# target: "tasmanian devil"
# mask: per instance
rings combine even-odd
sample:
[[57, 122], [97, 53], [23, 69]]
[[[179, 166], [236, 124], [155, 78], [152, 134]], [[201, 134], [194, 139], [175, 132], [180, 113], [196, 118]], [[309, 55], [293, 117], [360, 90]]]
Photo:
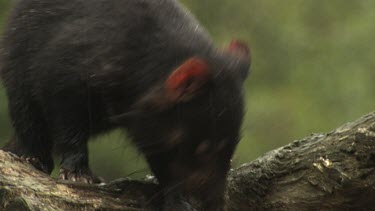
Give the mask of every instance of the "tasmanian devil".
[[69, 0], [19, 0], [11, 14], [3, 39], [1, 53], [1, 74], [9, 102], [9, 109], [15, 135], [4, 149], [23, 157], [39, 169], [47, 173], [53, 170], [52, 149], [58, 150], [62, 157], [59, 179], [92, 183], [99, 182], [89, 169], [87, 142], [89, 138], [116, 128], [125, 128], [133, 142], [145, 157], [165, 196], [164, 210], [194, 210], [188, 202], [192, 200], [202, 202], [198, 210], [222, 210], [223, 198], [231, 157], [239, 140], [244, 107], [242, 87], [250, 66], [249, 49], [242, 41], [233, 41], [227, 48], [217, 48], [208, 34], [191, 15], [175, 0]]

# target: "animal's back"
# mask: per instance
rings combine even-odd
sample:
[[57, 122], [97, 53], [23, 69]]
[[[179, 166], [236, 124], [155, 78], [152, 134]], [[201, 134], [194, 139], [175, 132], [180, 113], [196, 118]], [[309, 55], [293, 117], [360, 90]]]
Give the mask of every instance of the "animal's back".
[[[11, 20], [5, 34], [6, 41], [4, 44], [5, 60], [12, 64], [22, 62], [28, 64], [29, 68], [40, 65], [42, 59], [45, 65], [34, 69], [43, 69], [49, 66], [68, 65], [63, 62], [69, 60], [70, 65], [89, 65], [95, 62], [96, 68], [90, 68], [93, 72], [97, 71], [101, 72], [104, 65], [117, 65], [136, 66], [140, 59], [145, 63], [170, 59], [171, 55], [177, 57], [185, 57], [189, 54], [204, 53], [211, 48], [211, 40], [205, 31], [201, 28], [196, 20], [175, 0], [126, 0], [116, 0], [112, 1], [98, 0], [87, 1], [81, 0], [64, 1], [34, 0], [25, 0], [18, 2], [10, 19]], [[4, 68], [5, 72], [14, 70], [14, 68]], [[73, 59], [79, 57], [79, 61], [74, 64]], [[76, 70], [83, 71], [81, 67]], [[99, 60], [103, 57], [105, 61]]]
[[[30, 98], [42, 107], [44, 113], [53, 113], [58, 110], [62, 101], [74, 101], [82, 105], [91, 103], [86, 101], [90, 94], [97, 102], [90, 108], [96, 116], [92, 119], [99, 123], [107, 116], [115, 114], [130, 106], [139, 96], [148, 91], [149, 87], [158, 82], [172, 71], [174, 67], [192, 55], [207, 55], [212, 49], [212, 43], [207, 33], [201, 28], [196, 20], [176, 0], [116, 0], [112, 1], [98, 0], [87, 1], [81, 0], [64, 1], [34, 0], [24, 0], [17, 4], [11, 16], [5, 36], [2, 73], [5, 86], [14, 98]], [[110, 110], [103, 111], [105, 104], [119, 104], [123, 107], [117, 109], [114, 105]], [[107, 125], [98, 125], [98, 130], [93, 130], [92, 133], [100, 132]], [[57, 108], [49, 109], [49, 104]], [[117, 98], [123, 102], [118, 103]]]

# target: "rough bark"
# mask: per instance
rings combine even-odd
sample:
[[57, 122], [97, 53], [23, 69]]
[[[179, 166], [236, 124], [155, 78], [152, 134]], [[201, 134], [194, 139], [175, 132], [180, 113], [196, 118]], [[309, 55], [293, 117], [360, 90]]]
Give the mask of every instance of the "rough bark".
[[[359, 210], [375, 210], [375, 112], [363, 117], [355, 122], [349, 123], [331, 132], [324, 134], [315, 134], [270, 152], [250, 163], [230, 172], [227, 197], [228, 210], [346, 210], [350, 209]], [[38, 171], [17, 157], [8, 153], [0, 151], [0, 210], [144, 210], [143, 208], [157, 192], [156, 185], [150, 182], [136, 181], [125, 179], [117, 180], [105, 185], [90, 185], [66, 183], [61, 183]]]

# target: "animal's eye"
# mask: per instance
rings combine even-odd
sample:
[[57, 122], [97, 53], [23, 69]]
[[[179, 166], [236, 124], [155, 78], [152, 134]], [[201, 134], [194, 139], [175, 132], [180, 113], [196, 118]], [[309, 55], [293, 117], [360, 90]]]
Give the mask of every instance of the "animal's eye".
[[207, 152], [208, 150], [209, 152], [209, 150], [211, 146], [210, 147], [210, 142], [207, 140], [204, 141], [199, 144], [198, 145], [195, 151], [195, 152], [197, 155], [201, 155]]

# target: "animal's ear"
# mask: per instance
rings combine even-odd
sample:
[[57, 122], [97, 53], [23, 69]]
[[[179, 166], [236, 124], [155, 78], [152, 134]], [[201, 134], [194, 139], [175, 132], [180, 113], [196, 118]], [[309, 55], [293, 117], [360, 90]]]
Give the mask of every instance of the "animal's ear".
[[[134, 110], [136, 110], [135, 114], [139, 115], [145, 113], [149, 115], [150, 112], [158, 112], [163, 111], [171, 107], [176, 104], [189, 101], [201, 91], [210, 78], [209, 64], [203, 59], [193, 57], [183, 62], [180, 66], [175, 69], [168, 75], [166, 79], [159, 84], [153, 87], [145, 94], [132, 106]], [[125, 115], [120, 118], [124, 117], [128, 118], [128, 115]]]
[[246, 43], [242, 41], [238, 40], [233, 40], [228, 47], [227, 50], [232, 53], [236, 54], [242, 57], [247, 58], [250, 60], [251, 54], [250, 49]]
[[172, 102], [178, 103], [179, 102], [184, 102], [189, 100], [197, 94], [201, 89], [208, 81], [210, 77], [209, 68], [209, 64], [203, 59], [194, 57], [187, 60], [170, 74], [164, 84], [166, 97]]
[[238, 40], [233, 40], [227, 48], [226, 51], [237, 56], [240, 59], [241, 63], [241, 67], [240, 67], [238, 72], [241, 79], [242, 78], [244, 80], [247, 78], [251, 64], [251, 51], [247, 44], [245, 42]]

